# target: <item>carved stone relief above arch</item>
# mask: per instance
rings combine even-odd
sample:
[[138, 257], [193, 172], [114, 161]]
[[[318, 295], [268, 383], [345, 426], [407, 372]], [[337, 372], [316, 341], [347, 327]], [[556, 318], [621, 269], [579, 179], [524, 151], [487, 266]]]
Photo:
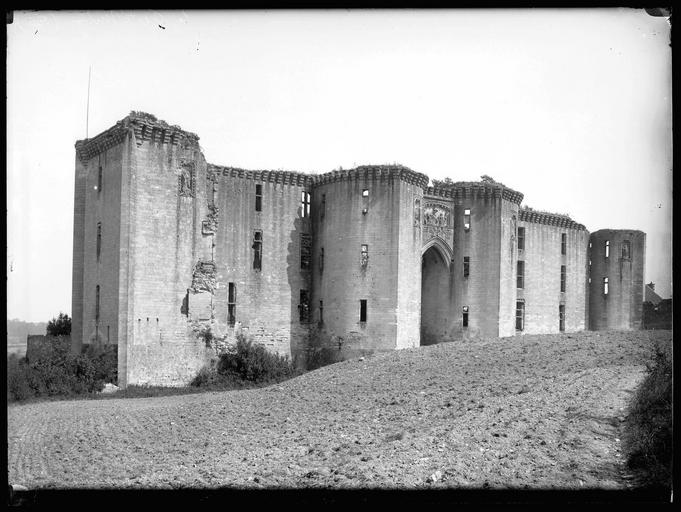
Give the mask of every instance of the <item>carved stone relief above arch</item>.
[[452, 248], [451, 245], [453, 238], [453, 232], [452, 211], [450, 207], [441, 203], [431, 202], [425, 202], [422, 209], [423, 233], [424, 247], [428, 244], [430, 240], [436, 237], [441, 239], [451, 253]]

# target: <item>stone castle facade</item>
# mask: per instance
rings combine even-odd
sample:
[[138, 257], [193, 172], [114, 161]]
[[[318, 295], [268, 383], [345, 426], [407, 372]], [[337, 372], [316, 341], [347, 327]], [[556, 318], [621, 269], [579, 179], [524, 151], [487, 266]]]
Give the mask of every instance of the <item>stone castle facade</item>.
[[[638, 329], [641, 325], [644, 282], [645, 233], [632, 230], [603, 230], [592, 233], [568, 217], [520, 206], [524, 195], [485, 176], [480, 182], [447, 182], [429, 186], [429, 177], [399, 165], [364, 166], [320, 174], [247, 170], [206, 163], [197, 135], [135, 111], [102, 134], [76, 143], [75, 176], [72, 336], [75, 351], [85, 343], [118, 344], [119, 384], [183, 385], [241, 331], [279, 354], [289, 355], [303, 366], [310, 351], [325, 347], [338, 351], [342, 356], [474, 338], [595, 329]], [[200, 333], [210, 326], [214, 337], [210, 344]]]

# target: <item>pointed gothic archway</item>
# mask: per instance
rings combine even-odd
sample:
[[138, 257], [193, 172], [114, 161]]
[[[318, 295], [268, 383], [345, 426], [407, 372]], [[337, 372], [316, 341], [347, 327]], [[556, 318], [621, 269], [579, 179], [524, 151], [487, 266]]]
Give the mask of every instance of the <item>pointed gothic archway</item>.
[[451, 259], [451, 255], [445, 243], [434, 238], [424, 246], [422, 256], [421, 327], [420, 331], [421, 345], [430, 345], [446, 340], [449, 325], [450, 281], [450, 273], [449, 266]]

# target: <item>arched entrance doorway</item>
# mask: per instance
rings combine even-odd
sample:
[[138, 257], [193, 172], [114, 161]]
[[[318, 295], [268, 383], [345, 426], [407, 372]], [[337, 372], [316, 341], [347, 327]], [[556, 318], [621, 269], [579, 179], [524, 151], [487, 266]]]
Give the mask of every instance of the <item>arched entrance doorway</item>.
[[450, 307], [449, 260], [446, 249], [439, 244], [433, 242], [424, 252], [422, 258], [422, 281], [420, 345], [429, 345], [445, 341], [448, 337]]

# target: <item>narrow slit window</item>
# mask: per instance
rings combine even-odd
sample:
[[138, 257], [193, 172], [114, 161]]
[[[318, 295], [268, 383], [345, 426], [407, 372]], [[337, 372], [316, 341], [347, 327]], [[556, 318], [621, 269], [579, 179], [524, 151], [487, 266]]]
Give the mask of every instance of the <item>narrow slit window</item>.
[[469, 230], [471, 226], [471, 210], [469, 209], [464, 209], [464, 228], [465, 230]]
[[609, 256], [610, 243], [609, 240], [606, 240], [605, 243], [605, 257], [608, 258]]
[[524, 287], [524, 272], [525, 268], [524, 261], [518, 261], [517, 264], [517, 288], [519, 289], [523, 289]]
[[101, 251], [101, 245], [102, 241], [101, 234], [101, 223], [100, 221], [97, 225], [97, 229], [96, 248], [96, 253], [97, 261], [101, 260], [100, 259]]
[[95, 311], [95, 319], [98, 323], [100, 316], [100, 286], [96, 284]]
[[236, 321], [236, 294], [237, 292], [236, 287], [236, 283], [233, 282], [229, 282], [228, 287], [228, 326], [234, 326]]
[[299, 321], [302, 323], [308, 323], [310, 318], [309, 291], [300, 289], [300, 293], [299, 314]]
[[323, 304], [323, 300], [320, 300], [319, 303], [319, 323], [322, 324], [323, 324], [323, 309], [324, 311]]
[[561, 233], [561, 253], [562, 255], [566, 255], [567, 236], [564, 232], [562, 235]]
[[364, 324], [367, 320], [367, 300], [365, 299], [360, 299], [360, 322]]
[[361, 258], [360, 262], [362, 267], [366, 267], [368, 263], [368, 245], [366, 244], [362, 244], [361, 247]]
[[309, 270], [311, 262], [311, 234], [301, 234], [300, 265], [301, 270]]
[[516, 301], [516, 331], [523, 331], [524, 329], [525, 309], [525, 305], [524, 301]]
[[564, 330], [565, 332], [565, 305], [560, 303], [559, 308], [559, 331], [563, 332]]
[[253, 252], [253, 270], [262, 270], [262, 231], [254, 231]]
[[301, 194], [301, 205], [302, 217], [309, 217], [310, 213], [310, 193], [308, 192], [302, 191]]
[[525, 248], [525, 228], [523, 227], [519, 227], [518, 230], [518, 236], [517, 240], [518, 244], [518, 250], [524, 250]]
[[465, 329], [466, 328], [468, 327], [469, 315], [469, 307], [467, 306], [463, 306], [462, 317], [462, 325]]
[[470, 269], [470, 257], [466, 256], [465, 258], [464, 256], [463, 269], [463, 276], [465, 277], [469, 277]]
[[98, 168], [98, 178], [97, 187], [98, 193], [101, 192], [103, 184], [103, 169], [101, 165]]
[[320, 210], [320, 217], [323, 218], [325, 217], [326, 203], [326, 194], [322, 194]]
[[565, 293], [566, 289], [566, 267], [564, 264], [562, 267], [561, 265], [560, 285], [560, 291]]
[[603, 280], [603, 293], [604, 295], [608, 295], [609, 291], [609, 281], [608, 277], [604, 277]]
[[107, 325], [107, 343], [110, 343], [110, 327], [111, 326]]
[[262, 185], [260, 184], [256, 184], [255, 189], [256, 190], [255, 195], [255, 211], [257, 212], [261, 212], [262, 210]]

